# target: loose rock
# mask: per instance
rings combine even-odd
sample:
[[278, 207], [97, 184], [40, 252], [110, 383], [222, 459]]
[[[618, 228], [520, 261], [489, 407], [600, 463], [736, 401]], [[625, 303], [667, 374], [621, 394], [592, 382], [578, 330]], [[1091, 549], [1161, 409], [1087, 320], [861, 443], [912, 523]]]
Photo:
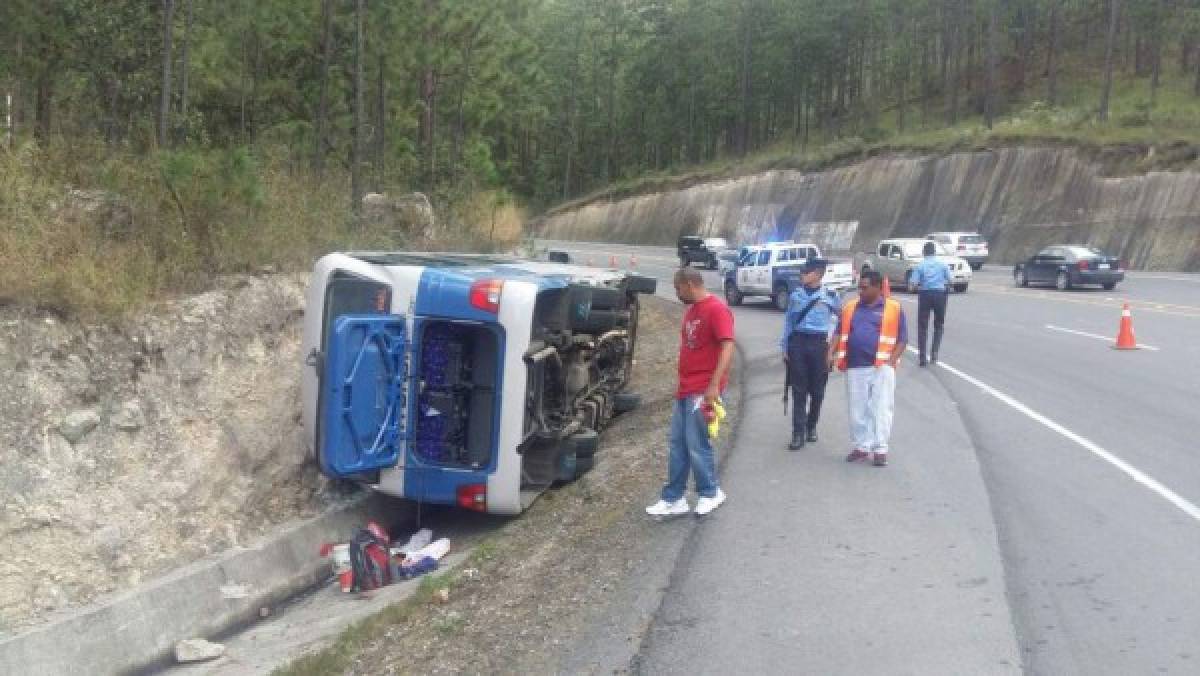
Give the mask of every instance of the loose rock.
[[127, 431], [135, 431], [141, 428], [144, 424], [144, 416], [140, 404], [137, 400], [131, 400], [124, 403], [118, 411], [113, 415], [112, 422], [116, 428]]
[[83, 410], [68, 414], [59, 427], [59, 433], [73, 445], [81, 440], [99, 424], [101, 418], [94, 410]]
[[178, 642], [175, 646], [175, 657], [177, 662], [182, 663], [200, 662], [219, 658], [225, 654], [225, 645], [210, 642], [203, 639], [186, 639]]

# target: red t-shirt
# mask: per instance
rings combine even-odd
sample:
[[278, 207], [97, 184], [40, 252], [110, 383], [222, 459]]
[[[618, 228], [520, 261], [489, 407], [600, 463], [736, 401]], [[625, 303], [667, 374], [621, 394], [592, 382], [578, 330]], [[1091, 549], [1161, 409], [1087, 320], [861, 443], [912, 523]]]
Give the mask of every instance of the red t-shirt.
[[[702, 395], [710, 384], [712, 375], [716, 368], [722, 341], [734, 340], [734, 325], [732, 313], [726, 304], [715, 295], [710, 294], [704, 299], [689, 306], [683, 318], [679, 359], [679, 385], [676, 398], [682, 399], [694, 395]], [[728, 379], [727, 372], [720, 383], [721, 391], [725, 389]]]

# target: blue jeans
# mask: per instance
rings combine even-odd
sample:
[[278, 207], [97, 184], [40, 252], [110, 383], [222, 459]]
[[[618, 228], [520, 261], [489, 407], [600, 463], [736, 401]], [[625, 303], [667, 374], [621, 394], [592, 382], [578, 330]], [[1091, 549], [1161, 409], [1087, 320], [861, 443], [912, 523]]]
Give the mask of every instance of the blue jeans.
[[675, 402], [668, 435], [668, 478], [662, 489], [661, 498], [668, 502], [674, 502], [683, 497], [686, 491], [689, 468], [693, 474], [697, 494], [702, 497], [715, 497], [717, 489], [715, 451], [707, 433], [707, 427], [702, 410], [694, 409], [700, 397], [692, 396]]

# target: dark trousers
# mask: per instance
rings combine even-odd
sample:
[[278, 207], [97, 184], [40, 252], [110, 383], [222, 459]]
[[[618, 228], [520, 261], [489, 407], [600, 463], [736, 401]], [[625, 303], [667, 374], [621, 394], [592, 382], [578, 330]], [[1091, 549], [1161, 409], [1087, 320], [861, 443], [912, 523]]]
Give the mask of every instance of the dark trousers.
[[920, 360], [925, 362], [927, 351], [927, 327], [931, 312], [934, 318], [934, 329], [931, 354], [936, 360], [943, 335], [943, 330], [947, 308], [948, 291], [920, 291], [918, 298], [918, 347]]
[[828, 361], [828, 344], [825, 335], [794, 333], [788, 339], [788, 365], [793, 397], [793, 435], [804, 435], [807, 430], [815, 430], [817, 424], [829, 374]]

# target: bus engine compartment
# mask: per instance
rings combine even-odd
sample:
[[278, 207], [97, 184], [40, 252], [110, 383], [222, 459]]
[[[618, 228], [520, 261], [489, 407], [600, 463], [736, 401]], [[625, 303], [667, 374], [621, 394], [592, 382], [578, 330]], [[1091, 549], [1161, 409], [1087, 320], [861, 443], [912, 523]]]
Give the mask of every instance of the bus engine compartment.
[[523, 482], [526, 488], [543, 487], [557, 481], [570, 481], [592, 469], [597, 448], [597, 436], [615, 415], [635, 408], [639, 402], [638, 396], [624, 391], [632, 379], [640, 293], [653, 293], [655, 280], [631, 275], [613, 286], [575, 284], [539, 293], [534, 311], [532, 337], [525, 359], [527, 366], [527, 398], [523, 445]]

